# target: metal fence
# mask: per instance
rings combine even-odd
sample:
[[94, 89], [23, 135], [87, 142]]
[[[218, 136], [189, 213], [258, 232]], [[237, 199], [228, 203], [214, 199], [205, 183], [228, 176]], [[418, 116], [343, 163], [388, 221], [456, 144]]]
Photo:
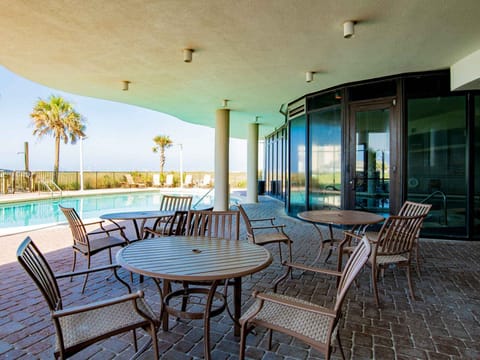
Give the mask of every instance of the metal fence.
[[[30, 192], [41, 191], [48, 191], [48, 184], [52, 184], [53, 176], [53, 171], [22, 171], [0, 170], [0, 193]], [[142, 183], [148, 186], [152, 186], [153, 179], [153, 175], [159, 172], [148, 172], [136, 171], [118, 172], [96, 171], [98, 172], [84, 171], [83, 178], [84, 189], [103, 189], [123, 187], [128, 186], [125, 178], [125, 174], [131, 174], [134, 181], [138, 183]], [[80, 190], [80, 174], [77, 170], [70, 172], [59, 172], [57, 184], [62, 190]], [[236, 173], [230, 173], [230, 185], [234, 187], [246, 187], [246, 174], [241, 172]], [[200, 184], [205, 174], [209, 174], [213, 177], [213, 173], [209, 172], [187, 172], [193, 179], [193, 184]], [[180, 174], [177, 172], [167, 172], [163, 174], [165, 178], [167, 174], [173, 174], [173, 186], [180, 186]], [[183, 173], [184, 179], [187, 173]], [[163, 183], [165, 179], [160, 179]]]

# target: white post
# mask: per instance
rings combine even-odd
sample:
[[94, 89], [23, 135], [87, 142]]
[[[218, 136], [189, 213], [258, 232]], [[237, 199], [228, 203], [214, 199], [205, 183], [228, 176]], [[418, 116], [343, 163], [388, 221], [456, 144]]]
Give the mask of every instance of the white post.
[[257, 189], [258, 181], [258, 135], [259, 125], [256, 123], [251, 123], [248, 128], [247, 151], [247, 203], [258, 203], [258, 187]]
[[180, 186], [182, 189], [184, 185], [183, 180], [183, 144], [178, 144], [180, 148]]
[[80, 191], [84, 192], [84, 187], [83, 170], [83, 142], [86, 137], [81, 137], [80, 140]]
[[228, 210], [229, 196], [229, 146], [230, 110], [226, 108], [222, 109], [218, 109], [216, 112], [215, 141], [215, 169], [214, 190], [214, 209], [222, 211]]

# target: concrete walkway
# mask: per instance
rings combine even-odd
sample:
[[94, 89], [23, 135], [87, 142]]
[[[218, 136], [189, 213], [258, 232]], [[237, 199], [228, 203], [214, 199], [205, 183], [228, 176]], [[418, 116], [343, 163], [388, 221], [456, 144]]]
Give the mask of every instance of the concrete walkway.
[[[343, 307], [344, 315], [340, 325], [340, 334], [347, 357], [353, 359], [480, 359], [480, 242], [422, 240], [420, 245], [422, 257], [422, 277], [414, 276], [417, 301], [410, 300], [404, 270], [390, 269], [379, 283], [381, 307], [377, 308], [369, 287], [369, 268], [361, 274], [358, 288], [352, 286]], [[45, 254], [56, 272], [70, 271], [72, 257], [71, 238], [68, 227], [59, 226], [27, 233], [1, 237], [0, 272], [0, 359], [51, 359], [55, 340], [54, 331], [43, 298], [15, 260], [16, 247], [26, 235], [31, 236]], [[245, 204], [246, 211], [252, 218], [273, 216], [277, 217], [277, 223], [285, 223], [289, 234], [294, 241], [294, 261], [310, 264], [316, 256], [318, 247], [318, 236], [312, 225], [284, 215], [283, 203], [263, 195], [259, 204]], [[160, 331], [158, 335], [159, 345], [163, 359], [194, 359], [203, 358], [202, 325], [200, 321], [172, 320], [170, 332]], [[267, 349], [265, 331], [259, 328], [256, 335], [249, 335], [247, 354], [252, 359], [309, 359], [322, 358], [320, 354], [304, 344], [289, 337], [274, 333], [272, 350]], [[285, 282], [281, 291], [328, 306], [332, 304], [335, 294], [335, 281], [327, 277], [295, 274], [294, 278]], [[85, 295], [80, 295], [81, 281], [61, 281], [60, 286], [66, 300], [65, 306], [111, 297], [125, 292], [124, 288], [113, 280], [106, 281], [103, 275], [89, 279]], [[239, 342], [233, 335], [232, 322], [225, 314], [212, 320], [212, 354], [215, 359], [238, 359]], [[123, 334], [90, 347], [73, 358], [80, 359], [125, 359], [133, 354], [131, 334]], [[270, 289], [273, 281], [284, 272], [278, 261], [277, 245], [269, 247], [275, 258], [274, 264], [252, 277], [244, 277], [242, 302], [245, 309], [251, 302], [251, 291]], [[135, 281], [135, 286], [145, 290], [147, 299], [155, 309], [159, 309], [158, 294], [151, 279], [140, 285]], [[94, 256], [94, 263], [98, 265], [106, 262], [106, 253]], [[140, 344], [149, 337], [141, 332]], [[333, 255], [328, 266], [334, 265], [337, 259]], [[142, 357], [148, 359], [152, 357], [151, 350]], [[134, 235], [129, 223], [127, 235]], [[337, 350], [332, 358], [341, 358]], [[245, 235], [242, 222], [242, 240]]]

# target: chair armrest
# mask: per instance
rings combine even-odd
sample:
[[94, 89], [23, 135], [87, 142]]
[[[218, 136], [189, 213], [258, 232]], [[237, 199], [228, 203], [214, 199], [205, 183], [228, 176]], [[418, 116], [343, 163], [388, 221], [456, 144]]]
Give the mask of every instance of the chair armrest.
[[101, 226], [105, 221], [106, 220], [98, 220], [96, 221], [95, 221], [87, 223], [83, 223], [84, 226], [99, 225]]
[[128, 293], [131, 293], [131, 288], [128, 284], [128, 283], [121, 279], [118, 275], [117, 271], [120, 267], [120, 265], [116, 264], [112, 264], [104, 266], [92, 268], [84, 270], [74, 272], [62, 273], [55, 275], [55, 278], [58, 279], [69, 277], [77, 276], [91, 273], [96, 272], [108, 270], [112, 270], [116, 279], [121, 283], [127, 288]]
[[258, 226], [252, 227], [253, 230], [268, 229], [282, 229], [286, 227], [287, 226], [283, 224], [281, 225], [264, 226]]
[[349, 231], [344, 231], [345, 238], [344, 236], [344, 238], [339, 244], [340, 251], [345, 245], [349, 246], [352, 239], [354, 239], [361, 240], [363, 236], [361, 235], [359, 235]]
[[90, 304], [78, 306], [73, 307], [52, 312], [52, 318], [58, 318], [71, 315], [106, 307], [120, 303], [130, 301], [143, 297], [144, 295], [143, 291], [140, 290], [135, 293], [128, 294], [111, 299], [102, 301], [95, 302]]
[[251, 223], [252, 222], [265, 221], [273, 221], [276, 219], [273, 217], [271, 218], [261, 218], [253, 219], [249, 219]]
[[256, 292], [254, 292], [253, 295], [254, 298], [279, 304], [291, 307], [302, 310], [335, 318], [337, 316], [333, 310], [326, 308], [320, 306], [312, 303], [305, 303], [293, 301], [284, 298], [280, 298], [272, 294]]
[[75, 276], [83, 275], [96, 272], [108, 270], [115, 270], [119, 268], [120, 268], [120, 266], [116, 264], [111, 264], [113, 265], [109, 265], [82, 270], [73, 272], [61, 273], [55, 275], [55, 278], [58, 279]]
[[162, 236], [163, 234], [154, 230], [154, 229], [147, 227], [145, 227], [144, 230], [144, 234], [143, 239], [145, 239], [149, 236], [147, 235], [153, 235], [153, 237], [158, 236]]
[[288, 267], [297, 269], [305, 271], [309, 271], [317, 273], [320, 273], [328, 275], [336, 276], [340, 277], [342, 274], [341, 272], [334, 270], [322, 268], [319, 268], [301, 264], [295, 263], [283, 262], [283, 265]]

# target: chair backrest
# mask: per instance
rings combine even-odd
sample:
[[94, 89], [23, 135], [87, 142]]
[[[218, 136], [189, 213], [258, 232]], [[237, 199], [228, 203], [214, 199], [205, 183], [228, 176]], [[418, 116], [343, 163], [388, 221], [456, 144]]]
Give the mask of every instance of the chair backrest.
[[415, 216], [391, 216], [386, 219], [377, 236], [377, 244], [375, 248], [375, 255], [398, 255], [407, 253], [411, 251], [420, 228], [426, 215], [417, 215]]
[[126, 180], [128, 184], [135, 184], [135, 183], [131, 174], [126, 174], [124, 175]]
[[166, 181], [165, 185], [168, 186], [173, 186], [174, 182], [173, 174], [168, 174], [166, 177]]
[[153, 174], [153, 186], [159, 186], [161, 185], [160, 180], [160, 175], [158, 174]]
[[203, 186], [207, 186], [211, 185], [211, 175], [207, 174], [205, 174], [203, 180], [202, 184]]
[[362, 240], [358, 244], [349, 258], [342, 272], [337, 289], [337, 293], [336, 300], [334, 308], [335, 312], [340, 311], [342, 305], [346, 294], [349, 288], [359, 272], [368, 260], [371, 253], [371, 246], [366, 236], [363, 236]]
[[236, 206], [237, 206], [242, 217], [244, 221], [246, 228], [246, 232], [248, 237], [252, 237], [253, 235], [253, 231], [251, 223], [249, 218], [245, 210], [241, 204], [237, 204]]
[[186, 210], [190, 210], [192, 201], [193, 197], [191, 195], [185, 196], [163, 195], [162, 200], [160, 206], [160, 210], [165, 211]]
[[184, 185], [187, 186], [193, 185], [193, 176], [191, 174], [187, 174], [189, 175], [186, 175]]
[[187, 225], [188, 211], [178, 210], [174, 214], [167, 222], [165, 226], [165, 234], [168, 236], [178, 236], [186, 234]]
[[62, 301], [59, 287], [53, 272], [48, 263], [37, 247], [33, 242], [30, 237], [27, 237], [21, 244], [17, 250], [17, 257], [18, 261], [35, 283], [41, 292], [48, 304], [51, 311], [62, 310]]
[[187, 234], [190, 236], [204, 236], [212, 238], [220, 238], [234, 240], [239, 240], [239, 225], [240, 215], [239, 211], [234, 210], [230, 211], [197, 210], [190, 210], [188, 214], [187, 223]]
[[429, 212], [432, 206], [431, 204], [415, 203], [417, 202], [406, 201], [402, 206], [398, 214], [398, 216], [409, 216], [424, 215], [426, 216]]
[[59, 205], [59, 207], [65, 216], [67, 218], [72, 235], [75, 244], [80, 244], [89, 247], [87, 232], [85, 226], [83, 222], [74, 208], [70, 208]]

